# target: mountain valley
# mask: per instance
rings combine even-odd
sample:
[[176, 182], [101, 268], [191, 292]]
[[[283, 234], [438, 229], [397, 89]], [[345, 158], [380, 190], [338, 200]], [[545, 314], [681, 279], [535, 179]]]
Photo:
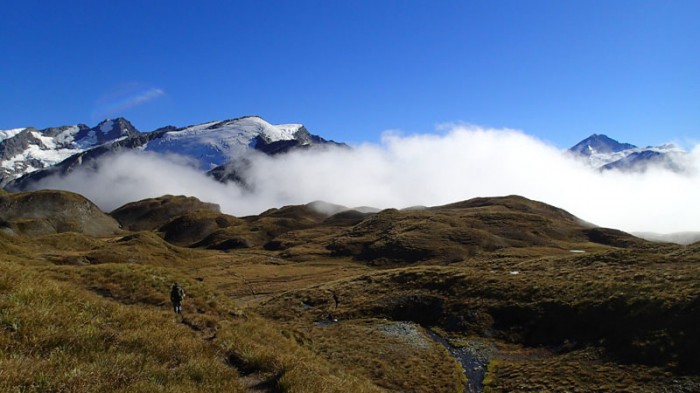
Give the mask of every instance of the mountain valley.
[[[436, 206], [397, 208], [345, 207], [326, 200], [271, 208], [258, 214], [233, 216], [211, 201], [187, 195], [155, 195], [105, 211], [86, 197], [69, 191], [41, 189], [42, 181], [78, 172], [86, 174], [112, 162], [109, 157], [138, 153], [177, 160], [221, 183], [235, 182], [238, 192], [253, 192], [243, 175], [253, 169], [255, 155], [283, 157], [285, 153], [350, 147], [312, 134], [301, 124], [272, 125], [256, 115], [183, 127], [168, 126], [144, 134], [124, 118], [106, 120], [91, 128], [83, 124], [39, 130], [28, 128], [0, 131], [0, 314], [0, 390], [23, 392], [460, 392], [700, 392], [698, 323], [700, 316], [700, 243], [695, 232], [673, 237], [647, 233], [643, 239], [616, 229], [599, 227], [560, 208], [516, 195], [474, 198]], [[639, 148], [596, 133], [565, 152], [596, 173], [611, 171], [641, 173], [652, 167], [683, 174], [687, 153], [673, 146]], [[168, 292], [175, 281], [186, 290], [183, 315], [172, 314]], [[684, 244], [664, 243], [667, 238]]]
[[[617, 230], [595, 227], [557, 207], [517, 196], [481, 198], [421, 209], [361, 211], [321, 202], [271, 209], [255, 216], [236, 217], [221, 213], [217, 205], [186, 196], [165, 196], [135, 201], [106, 214], [79, 194], [48, 190], [18, 193], [0, 192], [0, 391], [82, 391], [399, 392], [506, 392], [585, 391], [687, 392], [700, 390], [697, 330], [700, 317], [700, 246], [649, 242]], [[177, 280], [186, 291], [182, 318], [171, 313], [168, 298], [169, 286]]]

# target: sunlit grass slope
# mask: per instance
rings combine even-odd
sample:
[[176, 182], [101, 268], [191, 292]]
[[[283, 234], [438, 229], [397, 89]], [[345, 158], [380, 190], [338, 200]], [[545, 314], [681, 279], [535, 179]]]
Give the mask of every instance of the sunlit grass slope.
[[[247, 391], [240, 374], [256, 373], [258, 379], [268, 380], [277, 392], [373, 392], [382, 391], [366, 378], [349, 373], [319, 357], [297, 340], [296, 335], [272, 322], [242, 311], [227, 299], [198, 281], [187, 278], [177, 269], [131, 264], [105, 264], [93, 266], [54, 266], [48, 264], [29, 266], [16, 262], [1, 262], [0, 271], [0, 391], [119, 392], [228, 392]], [[188, 291], [184, 322], [180, 322], [169, 309], [168, 290], [172, 281], [181, 281]]]
[[[138, 231], [121, 230], [101, 235], [67, 230], [26, 232], [22, 208], [0, 224], [0, 392], [424, 392], [457, 393], [479, 378], [465, 371], [478, 369], [454, 353], [456, 347], [482, 355], [483, 392], [550, 391], [699, 391], [697, 334], [700, 299], [700, 243], [686, 246], [646, 242], [619, 231], [592, 227], [560, 209], [512, 195], [504, 198], [481, 198], [436, 208], [401, 211], [391, 209], [375, 214], [343, 213], [333, 216], [317, 213], [309, 205], [270, 210], [259, 216], [239, 218], [222, 215], [194, 199], [165, 197], [134, 204], [123, 214]], [[173, 315], [168, 294], [175, 280], [185, 288], [184, 319]], [[59, 200], [83, 204], [85, 199], [58, 194]], [[49, 200], [42, 209], [50, 210], [57, 205]]]
[[164, 391], [181, 392], [204, 391], [244, 391], [238, 380], [236, 371], [225, 364], [216, 348], [206, 343], [192, 330], [176, 321], [166, 309], [135, 305], [128, 306], [102, 298], [73, 284], [48, 278], [46, 272], [37, 272], [13, 263], [1, 263], [0, 272], [0, 391], [75, 392], [137, 392]]

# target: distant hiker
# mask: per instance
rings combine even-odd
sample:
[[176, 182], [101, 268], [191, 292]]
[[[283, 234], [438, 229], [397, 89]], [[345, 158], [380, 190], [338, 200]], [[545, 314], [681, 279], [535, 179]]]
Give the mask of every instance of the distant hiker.
[[181, 303], [185, 296], [184, 290], [179, 285], [176, 281], [172, 286], [170, 294], [171, 301], [173, 305], [174, 311], [176, 313], [181, 314], [182, 310]]

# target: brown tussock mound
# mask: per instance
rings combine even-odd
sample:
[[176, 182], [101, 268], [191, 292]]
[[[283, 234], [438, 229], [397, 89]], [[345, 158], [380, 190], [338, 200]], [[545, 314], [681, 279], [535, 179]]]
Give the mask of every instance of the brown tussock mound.
[[216, 213], [220, 212], [219, 206], [215, 204], [203, 202], [194, 197], [165, 195], [157, 198], [152, 198], [130, 203], [123, 206], [111, 212], [110, 215], [119, 221], [124, 228], [135, 231], [146, 230], [154, 230], [164, 225], [174, 218], [183, 214], [199, 211], [215, 212]]
[[67, 232], [77, 232], [92, 236], [108, 236], [120, 232], [119, 224], [112, 218], [104, 213], [90, 201], [82, 196], [71, 192], [51, 190], [40, 190], [42, 191], [0, 194], [0, 226], [9, 227], [16, 233], [29, 236], [41, 236], [51, 234]]

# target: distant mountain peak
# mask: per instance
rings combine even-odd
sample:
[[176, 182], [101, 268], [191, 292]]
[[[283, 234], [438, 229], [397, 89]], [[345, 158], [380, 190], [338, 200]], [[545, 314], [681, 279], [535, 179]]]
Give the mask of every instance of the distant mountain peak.
[[676, 172], [684, 171], [683, 158], [686, 153], [673, 144], [667, 144], [660, 146], [648, 146], [643, 148], [627, 143], [621, 143], [603, 134], [593, 134], [568, 150], [568, 152], [583, 159], [594, 168], [601, 170], [616, 170], [642, 172], [652, 165], [660, 167]]
[[603, 134], [596, 134], [594, 133], [571, 148], [569, 151], [587, 156], [598, 153], [614, 153], [636, 148], [636, 146], [628, 143], [621, 143]]
[[87, 149], [117, 140], [123, 138], [139, 134], [140, 133], [129, 121], [121, 117], [114, 119], [105, 119], [96, 126], [92, 128], [80, 130], [75, 136], [75, 143], [83, 149]]

